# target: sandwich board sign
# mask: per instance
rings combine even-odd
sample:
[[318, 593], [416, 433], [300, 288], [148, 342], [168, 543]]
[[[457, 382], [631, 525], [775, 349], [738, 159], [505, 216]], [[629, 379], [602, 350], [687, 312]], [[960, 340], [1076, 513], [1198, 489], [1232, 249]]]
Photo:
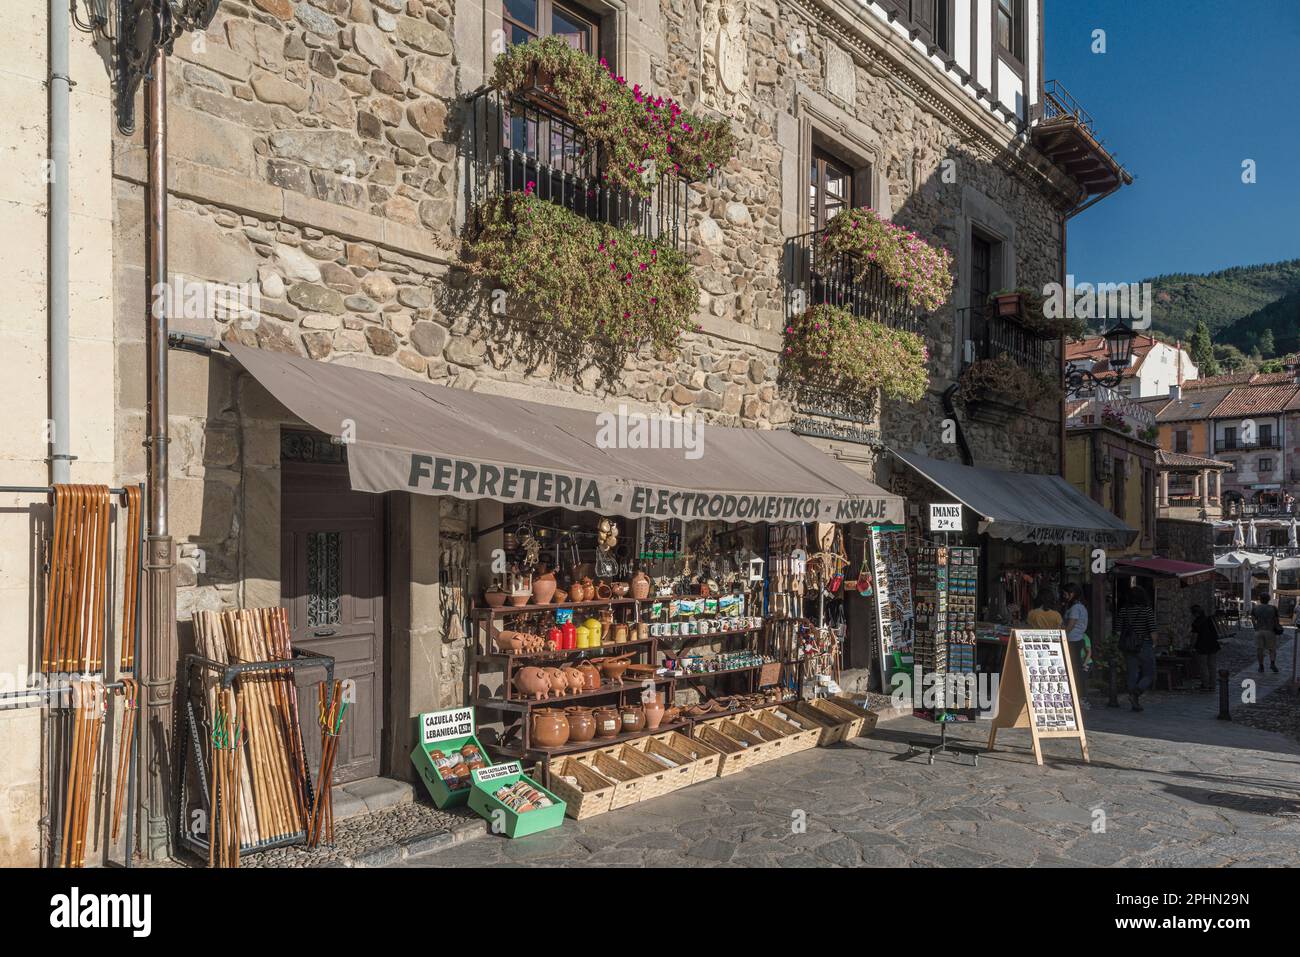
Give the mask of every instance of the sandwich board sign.
[[958, 503], [933, 503], [929, 505], [930, 515], [930, 532], [962, 532], [962, 505]]
[[993, 750], [999, 729], [1029, 728], [1034, 757], [1039, 766], [1043, 764], [1040, 740], [1056, 738], [1073, 738], [1078, 740], [1085, 763], [1090, 763], [1077, 686], [1065, 631], [1061, 630], [1013, 629], [1005, 658], [1000, 684], [997, 710], [991, 725], [987, 750]]

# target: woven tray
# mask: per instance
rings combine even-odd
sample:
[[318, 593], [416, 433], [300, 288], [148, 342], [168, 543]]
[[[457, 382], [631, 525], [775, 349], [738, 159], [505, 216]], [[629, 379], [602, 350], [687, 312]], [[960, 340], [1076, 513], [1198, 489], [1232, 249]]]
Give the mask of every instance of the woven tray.
[[794, 711], [803, 718], [803, 723], [813, 722], [822, 729], [818, 739], [818, 746], [824, 747], [829, 746], [844, 740], [844, 734], [847, 729], [847, 724], [842, 721], [837, 721], [825, 712], [814, 707], [807, 701], [801, 700], [794, 703]]
[[694, 771], [692, 784], [718, 777], [722, 756], [718, 750], [698, 739], [688, 737], [684, 734], [675, 731], [655, 736], [655, 739], [662, 742], [677, 752], [692, 758], [692, 766]]
[[709, 724], [701, 723], [694, 728], [694, 739], [719, 752], [718, 776], [723, 777], [740, 772], [748, 768], [754, 763], [752, 755], [737, 741], [723, 734], [720, 729]]
[[754, 719], [782, 733], [785, 737], [788, 750], [792, 753], [809, 749], [817, 746], [821, 733], [820, 726], [812, 727], [808, 719], [801, 718], [798, 714], [781, 705], [752, 712]]
[[874, 732], [879, 717], [877, 713], [866, 709], [847, 697], [839, 696], [833, 696], [827, 700], [839, 708], [861, 719], [861, 726], [855, 736], [867, 736]]
[[610, 809], [612, 810], [638, 803], [643, 798], [642, 775], [605, 750], [601, 750], [584, 754], [573, 759], [581, 763], [587, 764], [597, 773], [614, 783], [614, 789], [611, 799]]
[[668, 768], [628, 743], [619, 754], [618, 759], [641, 774], [642, 786], [642, 801], [668, 794], [692, 783], [694, 772], [688, 763], [674, 768]]
[[[617, 785], [594, 770], [588, 765], [573, 757], [566, 757], [558, 767], [551, 767], [550, 790], [566, 802], [566, 816], [580, 820], [607, 812], [612, 809], [612, 802]], [[570, 776], [577, 780], [577, 787], [562, 779]]]

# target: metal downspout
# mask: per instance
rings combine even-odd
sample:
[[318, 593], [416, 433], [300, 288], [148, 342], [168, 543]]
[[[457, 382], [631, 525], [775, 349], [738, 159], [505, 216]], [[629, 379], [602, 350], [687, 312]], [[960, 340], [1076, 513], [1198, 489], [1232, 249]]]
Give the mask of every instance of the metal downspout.
[[70, 13], [67, 3], [54, 2], [49, 6], [49, 60], [48, 93], [49, 97], [48, 236], [48, 301], [50, 442], [51, 476], [53, 484], [70, 483], [70, 454], [69, 289], [69, 107], [71, 80], [69, 74]]

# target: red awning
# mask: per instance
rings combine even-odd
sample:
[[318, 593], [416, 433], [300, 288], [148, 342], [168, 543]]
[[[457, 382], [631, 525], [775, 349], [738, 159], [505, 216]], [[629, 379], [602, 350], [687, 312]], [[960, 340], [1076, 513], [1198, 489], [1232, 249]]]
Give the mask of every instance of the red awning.
[[1215, 566], [1162, 558], [1154, 557], [1145, 559], [1117, 560], [1114, 570], [1119, 573], [1125, 574], [1179, 579], [1182, 584], [1191, 584], [1212, 580]]

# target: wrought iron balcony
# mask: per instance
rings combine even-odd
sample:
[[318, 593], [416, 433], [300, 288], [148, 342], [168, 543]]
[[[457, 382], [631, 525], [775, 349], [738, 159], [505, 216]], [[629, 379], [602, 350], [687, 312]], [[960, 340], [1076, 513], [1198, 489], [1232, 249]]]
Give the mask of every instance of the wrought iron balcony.
[[559, 106], [536, 90], [528, 95], [507, 96], [487, 86], [467, 97], [463, 155], [467, 170], [467, 201], [474, 207], [494, 195], [525, 189], [530, 182], [537, 197], [566, 207], [582, 217], [626, 228], [641, 236], [665, 241], [684, 252], [687, 247], [686, 182], [670, 174], [661, 175], [649, 197], [641, 197], [623, 188], [607, 185], [601, 175], [604, 160], [599, 149]]
[[1280, 435], [1270, 436], [1261, 435], [1254, 443], [1245, 442], [1238, 439], [1216, 438], [1215, 443], [1215, 453], [1248, 452], [1259, 450], [1279, 450], [1283, 447]]
[[1097, 136], [1094, 119], [1057, 80], [1049, 80], [1045, 85], [1040, 117], [1031, 130], [1032, 143], [1077, 183], [1088, 197], [1100, 196], [1132, 182], [1132, 175], [1116, 161]]
[[817, 231], [791, 237], [785, 242], [783, 270], [787, 322], [813, 305], [833, 305], [843, 307], [855, 315], [872, 319], [890, 327], [916, 332], [921, 328], [919, 311], [908, 303], [905, 290], [898, 287], [873, 263], [863, 273], [858, 259], [847, 254], [826, 252], [820, 240], [825, 231]]
[[987, 306], [966, 307], [957, 311], [958, 340], [962, 345], [962, 370], [979, 361], [1004, 355], [1021, 367], [1042, 374], [1055, 381], [1059, 375], [1058, 360], [1052, 345], [1055, 341], [1041, 338], [1030, 333], [1020, 323], [998, 315], [995, 307]]

